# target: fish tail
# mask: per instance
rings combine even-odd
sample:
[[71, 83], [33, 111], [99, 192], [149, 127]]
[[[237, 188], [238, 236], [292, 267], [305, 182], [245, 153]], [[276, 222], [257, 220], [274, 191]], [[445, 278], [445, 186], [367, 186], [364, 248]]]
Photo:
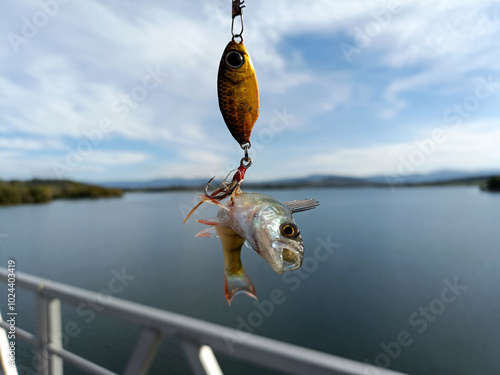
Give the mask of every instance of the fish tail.
[[229, 305], [231, 305], [231, 302], [234, 296], [239, 293], [245, 293], [253, 298], [258, 299], [256, 293], [255, 289], [246, 272], [242, 266], [240, 271], [233, 273], [225, 272], [225, 295]]

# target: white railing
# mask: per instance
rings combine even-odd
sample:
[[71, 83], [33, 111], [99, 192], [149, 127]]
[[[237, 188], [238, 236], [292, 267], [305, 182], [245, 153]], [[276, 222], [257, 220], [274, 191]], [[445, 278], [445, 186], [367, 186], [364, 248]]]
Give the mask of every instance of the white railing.
[[[16, 326], [16, 337], [25, 341], [34, 346], [43, 362], [37, 370], [40, 375], [63, 375], [63, 361], [65, 361], [93, 375], [118, 375], [111, 371], [64, 349], [62, 343], [61, 301], [75, 305], [85, 302], [98, 302], [103, 308], [103, 313], [142, 327], [142, 333], [122, 375], [138, 375], [147, 374], [163, 338], [170, 335], [179, 339], [195, 375], [217, 375], [222, 373], [212, 350], [264, 367], [278, 370], [285, 373], [301, 375], [327, 374], [332, 375], [405, 375], [400, 373], [384, 369], [255, 335], [242, 335], [236, 330], [169, 312], [112, 297], [104, 300], [96, 293], [22, 273], [16, 271], [16, 289], [23, 288], [35, 293], [37, 300], [36, 318], [37, 330], [35, 335]], [[0, 282], [7, 282], [7, 269], [0, 267]], [[0, 331], [9, 329], [8, 324], [0, 319]]]

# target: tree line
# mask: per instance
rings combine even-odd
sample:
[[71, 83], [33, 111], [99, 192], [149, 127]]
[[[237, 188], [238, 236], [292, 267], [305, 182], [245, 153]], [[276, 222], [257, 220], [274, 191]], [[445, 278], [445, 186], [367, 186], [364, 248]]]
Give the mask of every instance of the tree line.
[[37, 203], [46, 203], [56, 199], [73, 199], [100, 198], [121, 197], [123, 193], [122, 189], [110, 188], [106, 188], [94, 185], [90, 185], [66, 180], [48, 180], [35, 179], [28, 181], [0, 181], [0, 205], [30, 204]]

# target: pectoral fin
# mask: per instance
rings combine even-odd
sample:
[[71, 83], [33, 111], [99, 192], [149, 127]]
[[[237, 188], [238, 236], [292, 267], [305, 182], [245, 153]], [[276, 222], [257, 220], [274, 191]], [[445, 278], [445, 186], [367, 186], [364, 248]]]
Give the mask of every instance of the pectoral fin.
[[196, 237], [218, 237], [218, 235], [214, 226], [209, 227], [199, 232], [194, 236]]
[[222, 225], [224, 221], [224, 220], [218, 217], [217, 218], [203, 219], [196, 219], [196, 221], [202, 224], [206, 225], [215, 226]]
[[210, 227], [203, 230], [196, 234], [195, 237], [219, 237], [217, 232], [216, 227], [224, 224], [224, 219], [219, 217], [214, 217], [216, 218], [204, 219], [196, 219], [196, 221], [200, 223], [205, 225], [209, 225]]

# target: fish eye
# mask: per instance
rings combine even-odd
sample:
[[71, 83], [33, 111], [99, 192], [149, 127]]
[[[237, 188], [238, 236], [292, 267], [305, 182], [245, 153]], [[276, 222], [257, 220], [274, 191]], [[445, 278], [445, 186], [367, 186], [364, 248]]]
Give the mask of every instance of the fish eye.
[[293, 223], [285, 223], [281, 225], [281, 232], [284, 236], [289, 237], [291, 238], [296, 237], [300, 234], [298, 227]]
[[225, 59], [227, 64], [232, 68], [239, 68], [243, 65], [244, 61], [244, 57], [243, 56], [240, 52], [236, 51], [232, 51], [227, 54]]

